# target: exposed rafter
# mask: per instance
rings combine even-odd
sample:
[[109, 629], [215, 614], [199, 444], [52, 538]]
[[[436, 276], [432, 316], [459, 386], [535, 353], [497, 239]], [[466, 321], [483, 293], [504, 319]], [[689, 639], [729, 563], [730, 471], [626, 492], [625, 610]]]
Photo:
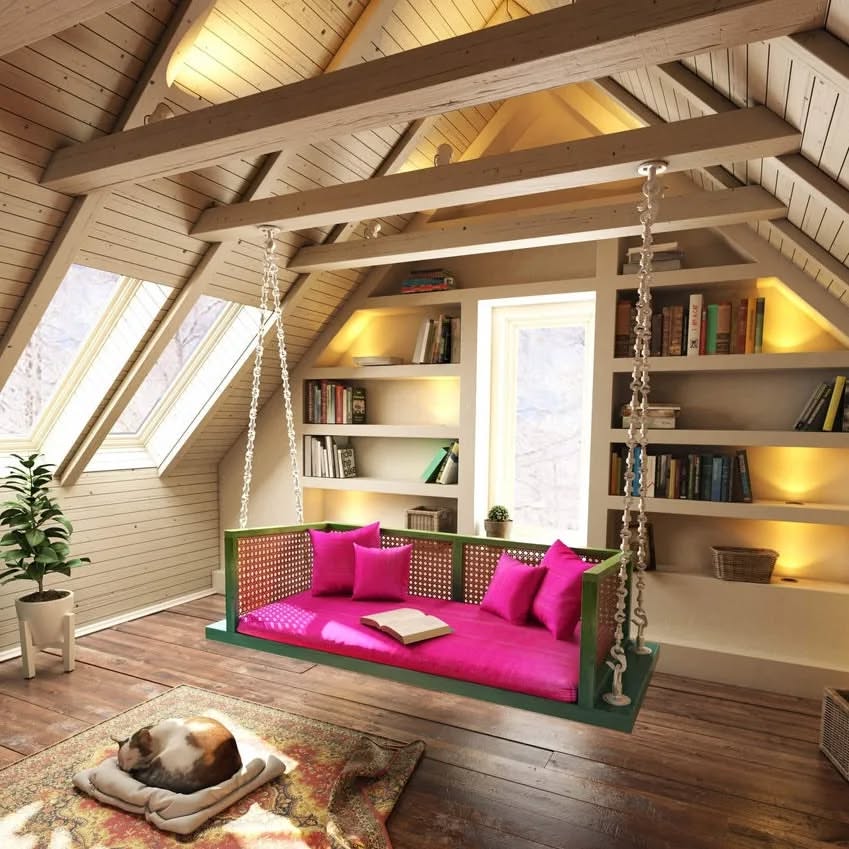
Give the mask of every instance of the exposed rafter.
[[238, 238], [264, 222], [273, 222], [285, 230], [300, 230], [329, 224], [528, 195], [632, 178], [641, 162], [654, 158], [666, 160], [671, 171], [682, 171], [706, 165], [798, 150], [802, 136], [764, 106], [729, 115], [722, 114], [540, 147], [376, 179], [363, 180], [250, 202], [212, 208], [203, 213], [192, 234], [213, 240]]
[[[0, 344], [0, 388], [5, 384], [17, 361], [79, 251], [89, 229], [102, 210], [108, 193], [98, 192], [77, 199], [37, 271], [8, 326]], [[183, 40], [186, 31], [198, 14], [206, 14], [211, 0], [184, 0], [174, 16], [137, 83], [116, 126], [117, 132], [140, 123], [151, 107], [164, 93], [164, 74], [173, 52]]]
[[[634, 219], [634, 201], [630, 198], [626, 201], [592, 207], [576, 207], [572, 205], [555, 205], [526, 210], [492, 214], [431, 224], [419, 231], [334, 245], [301, 248], [290, 264], [290, 270], [309, 271], [359, 267], [438, 258], [597, 240], [639, 234], [641, 225]], [[725, 192], [706, 192], [665, 199], [656, 227], [657, 233], [784, 216], [786, 208], [759, 187], [747, 187]]]
[[718, 48], [744, 44], [753, 38], [771, 38], [821, 26], [827, 0], [667, 0], [663, 4], [646, 0], [588, 0], [380, 59], [330, 75], [324, 75], [119, 134], [64, 148], [53, 155], [42, 182], [53, 189], [77, 193], [179, 173], [234, 158], [319, 140], [614, 73], [644, 65], [648, 56], [659, 63]]
[[[73, 483], [86, 467], [192, 308], [206, 291], [232, 253], [234, 245], [215, 244], [209, 247], [162, 321], [97, 419], [71, 456], [58, 463], [57, 475], [64, 486]], [[363, 12], [329, 64], [327, 71], [335, 70], [361, 58], [360, 54], [373, 39], [398, 0], [372, 0]], [[245, 193], [246, 201], [265, 197], [295, 153], [294, 147], [267, 157]], [[421, 138], [424, 127], [418, 121], [402, 135], [392, 151], [392, 162], [403, 163]], [[334, 238], [347, 238], [347, 233], [330, 234]]]
[[0, 57], [15, 50], [37, 42], [49, 36], [126, 4], [126, 0], [4, 0], [0, 5]]

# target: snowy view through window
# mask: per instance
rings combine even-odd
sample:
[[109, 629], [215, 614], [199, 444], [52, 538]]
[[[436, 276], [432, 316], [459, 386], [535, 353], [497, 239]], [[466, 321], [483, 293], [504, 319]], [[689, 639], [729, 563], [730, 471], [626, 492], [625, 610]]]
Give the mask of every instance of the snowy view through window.
[[549, 530], [555, 535], [581, 528], [581, 487], [584, 393], [586, 388], [585, 359], [586, 332], [582, 326], [525, 328], [518, 331], [518, 350], [515, 425], [515, 490], [514, 521], [516, 525]]
[[120, 276], [75, 265], [69, 270], [28, 343], [0, 395], [0, 436], [28, 436], [79, 353], [87, 336], [98, 321], [118, 287]]
[[136, 434], [153, 410], [180, 374], [191, 356], [206, 336], [226, 306], [226, 301], [205, 295], [200, 297], [183, 322], [174, 338], [170, 341], [112, 430], [111, 434]]

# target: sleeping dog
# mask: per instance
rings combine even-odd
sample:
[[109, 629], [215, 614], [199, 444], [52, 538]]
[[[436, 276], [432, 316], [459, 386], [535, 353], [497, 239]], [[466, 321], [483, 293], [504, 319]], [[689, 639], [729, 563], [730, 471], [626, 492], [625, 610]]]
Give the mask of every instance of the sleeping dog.
[[184, 719], [166, 719], [156, 724], [142, 727], [126, 740], [115, 740], [119, 745], [117, 760], [119, 767], [143, 784], [186, 794], [218, 784], [228, 779], [241, 769], [242, 763], [236, 742], [230, 731], [216, 720], [201, 715]]

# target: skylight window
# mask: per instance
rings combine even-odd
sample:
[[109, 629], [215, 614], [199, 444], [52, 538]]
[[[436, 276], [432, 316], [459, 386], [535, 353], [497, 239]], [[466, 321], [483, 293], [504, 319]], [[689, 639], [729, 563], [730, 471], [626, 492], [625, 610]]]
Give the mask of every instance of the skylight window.
[[29, 438], [82, 349], [118, 289], [122, 278], [118, 275], [73, 264], [64, 278], [0, 394], [0, 437]]
[[166, 347], [111, 431], [111, 435], [131, 435], [139, 432], [156, 407], [181, 374], [192, 355], [207, 336], [226, 307], [227, 301], [202, 295], [186, 317], [177, 333]]

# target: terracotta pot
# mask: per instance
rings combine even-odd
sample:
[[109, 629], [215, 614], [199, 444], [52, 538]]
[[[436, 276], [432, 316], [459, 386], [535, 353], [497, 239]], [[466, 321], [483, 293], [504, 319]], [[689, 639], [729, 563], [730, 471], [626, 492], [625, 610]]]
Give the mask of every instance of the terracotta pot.
[[58, 646], [62, 644], [62, 626], [64, 615], [74, 610], [74, 592], [65, 590], [62, 597], [46, 601], [24, 601], [21, 597], [15, 600], [16, 610], [19, 620], [29, 622], [33, 645], [39, 647]]
[[490, 537], [507, 539], [509, 538], [512, 526], [512, 520], [502, 521], [484, 520], [486, 535]]

